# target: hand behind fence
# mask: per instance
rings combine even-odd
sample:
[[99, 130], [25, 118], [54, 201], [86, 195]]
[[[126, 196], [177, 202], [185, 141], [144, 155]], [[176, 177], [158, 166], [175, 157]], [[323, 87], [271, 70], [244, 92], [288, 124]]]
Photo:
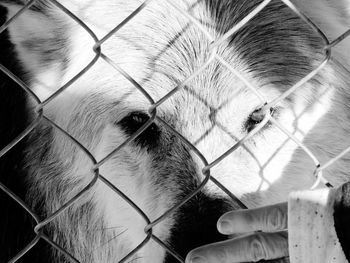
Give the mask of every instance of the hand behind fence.
[[[219, 232], [226, 235], [238, 235], [240, 236], [225, 241], [203, 246], [194, 250], [189, 253], [186, 259], [186, 263], [211, 263], [218, 262], [222, 263], [247, 262], [256, 262], [262, 260], [270, 260], [283, 258], [288, 256], [288, 245], [287, 220], [287, 202], [274, 205], [255, 209], [243, 210], [237, 210], [224, 214], [219, 220], [217, 224]], [[277, 262], [287, 262], [282, 260]]]

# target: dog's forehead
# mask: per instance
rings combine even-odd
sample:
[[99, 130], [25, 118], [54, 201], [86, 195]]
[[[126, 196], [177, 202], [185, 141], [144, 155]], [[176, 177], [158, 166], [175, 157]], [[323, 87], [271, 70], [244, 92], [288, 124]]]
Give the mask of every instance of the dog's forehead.
[[[179, 123], [195, 127], [201, 123], [212, 123], [213, 117], [222, 118], [222, 122], [230, 123], [233, 119], [240, 124], [261, 102], [247, 87], [241, 79], [234, 74], [216, 58], [212, 59], [213, 52], [210, 40], [204, 32], [166, 1], [151, 1], [148, 6], [102, 44], [103, 54], [129, 74], [132, 79], [126, 79], [110, 65], [101, 59], [83, 76], [68, 91], [85, 93], [86, 89], [94, 92], [98, 90], [105, 100], [99, 100], [98, 104], [108, 105], [103, 112], [114, 111], [111, 117], [120, 118], [132, 111], [142, 110], [147, 112], [152, 104], [158, 102], [174, 89], [179, 89], [159, 106], [159, 114], [184, 118]], [[230, 67], [242, 73], [248, 82], [259, 88], [274, 86], [280, 89], [270, 89], [267, 94], [273, 98], [276, 92], [282, 92], [312, 70], [311, 53], [316, 60], [314, 53], [318, 38], [311, 35], [311, 30], [289, 9], [282, 3], [272, 2], [247, 25], [224, 41], [217, 49], [217, 55], [227, 62]], [[204, 29], [216, 39], [218, 39], [257, 6], [261, 1], [233, 1], [205, 0], [201, 1], [179, 1], [179, 8], [186, 10], [204, 25]], [[96, 15], [91, 13], [91, 22], [88, 13], [85, 19], [98, 35], [101, 22], [96, 20]], [[75, 67], [79, 70], [88, 64], [94, 55], [89, 46], [86, 59], [80, 59]], [[83, 58], [79, 52], [87, 47], [80, 38], [74, 43], [77, 57]], [[117, 15], [108, 17], [107, 31], [115, 27]], [[154, 101], [147, 99], [140, 87], [146, 91]], [[125, 16], [133, 10], [124, 10], [121, 17]], [[202, 68], [211, 58], [212, 60], [206, 67]], [[85, 107], [90, 111], [97, 107]], [[305, 37], [293, 39], [300, 34]], [[139, 1], [130, 1], [136, 6]], [[68, 80], [73, 76], [67, 76]]]
[[[241, 79], [236, 76], [224, 65], [214, 58], [207, 67], [198, 73], [199, 69], [210, 60], [213, 53], [211, 41], [201, 29], [182, 14], [175, 11], [173, 7], [163, 2], [153, 1], [149, 8], [145, 9], [142, 18], [152, 17], [135, 23], [135, 27], [140, 26], [135, 32], [144, 31], [139, 34], [144, 36], [142, 45], [146, 51], [146, 68], [150, 70], [145, 76], [147, 80], [146, 86], [152, 91], [156, 90], [160, 97], [181, 85], [181, 89], [177, 94], [178, 98], [188, 101], [196, 101], [210, 108], [220, 107], [229, 98], [233, 98], [246, 88]], [[297, 80], [311, 72], [317, 61], [322, 59], [320, 54], [314, 54], [317, 50], [321, 51], [319, 38], [312, 31], [310, 27], [306, 24], [284, 4], [276, 1], [271, 3], [265, 8], [240, 30], [225, 40], [215, 52], [232, 68], [243, 74], [247, 81], [259, 88], [263, 86], [278, 86], [281, 92], [295, 84]], [[218, 39], [251, 12], [261, 1], [232, 1], [204, 0], [202, 1], [181, 1], [181, 8], [185, 9], [196, 19], [204, 24], [204, 30], [211, 35], [214, 39]], [[190, 82], [186, 81], [193, 75], [197, 75]], [[138, 41], [132, 37], [130, 41]], [[297, 35], [303, 36], [296, 40]], [[152, 23], [152, 30], [148, 24]]]
[[[178, 7], [189, 13], [205, 26], [201, 29], [185, 15], [177, 10], [166, 1], [152, 1], [138, 14], [103, 42], [102, 47], [103, 54], [120, 67], [139, 83], [157, 101], [196, 73], [197, 75], [191, 82], [187, 82], [176, 95], [186, 101], [194, 101], [205, 104], [210, 108], [220, 107], [244, 86], [239, 79], [215, 58], [205, 69], [198, 73], [198, 69], [211, 59], [213, 52], [210, 39], [202, 30], [203, 29], [215, 39], [218, 39], [253, 10], [261, 2], [255, 0], [249, 1], [187, 0], [178, 2]], [[310, 29], [287, 7], [282, 3], [277, 3], [273, 1], [240, 30], [231, 36], [218, 47], [217, 54], [231, 67], [244, 74], [248, 81], [259, 86], [272, 83], [281, 87], [289, 86], [312, 70], [311, 53], [315, 59], [314, 52], [319, 39], [313, 36]], [[102, 38], [105, 32], [110, 30], [132, 11], [122, 6], [125, 1], [118, 1], [113, 5], [107, 1], [115, 14], [109, 13], [104, 16], [98, 16], [91, 11], [91, 18], [88, 10], [94, 9], [94, 3], [88, 2], [77, 3], [78, 8], [83, 8], [85, 3], [88, 7], [84, 15], [84, 21]], [[93, 72], [89, 72], [84, 90], [88, 85], [93, 89], [112, 84], [122, 90], [119, 94], [120, 98], [130, 83], [126, 80], [122, 80], [119, 74], [110, 66], [101, 66], [94, 65]], [[68, 81], [80, 70], [90, 62], [95, 54], [84, 41], [91, 42], [91, 36], [81, 33], [79, 28], [79, 38], [71, 45], [75, 50], [74, 55], [79, 59], [72, 74], [66, 77]], [[124, 6], [136, 6], [141, 2], [134, 0]], [[305, 37], [293, 39], [303, 33]], [[259, 83], [255, 83], [254, 79], [260, 79]], [[131, 95], [130, 102], [136, 97]], [[68, 6], [74, 10], [75, 6]], [[102, 11], [96, 8], [96, 12]]]

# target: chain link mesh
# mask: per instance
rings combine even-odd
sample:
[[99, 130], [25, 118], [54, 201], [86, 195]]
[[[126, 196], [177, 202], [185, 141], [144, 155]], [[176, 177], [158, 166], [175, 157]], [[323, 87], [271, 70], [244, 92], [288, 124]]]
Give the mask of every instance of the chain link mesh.
[[[324, 40], [324, 54], [323, 61], [303, 78], [277, 98], [271, 101], [267, 101], [254, 85], [217, 53], [217, 46], [243, 27], [256, 15], [268, 5], [272, 0], [264, 0], [247, 16], [219, 38], [213, 37], [198, 20], [191, 16], [187, 11], [182, 9], [173, 0], [166, 0], [173, 8], [191, 21], [211, 42], [210, 49], [211, 54], [205, 63], [186, 79], [158, 101], [154, 101], [144, 88], [117, 64], [100, 50], [104, 43], [148, 5], [151, 0], [145, 1], [126, 18], [100, 40], [89, 27], [68, 9], [55, 0], [49, 1], [78, 23], [91, 37], [95, 43], [93, 50], [96, 56], [69, 81], [44, 101], [40, 100], [27, 85], [0, 63], [0, 70], [20, 86], [36, 103], [35, 117], [28, 127], [4, 148], [0, 150], [0, 159], [42, 122], [46, 122], [62, 133], [81, 149], [86, 154], [93, 164], [94, 176], [86, 187], [56, 211], [43, 220], [31, 210], [29, 206], [0, 181], [0, 189], [17, 202], [36, 222], [34, 229], [36, 236], [31, 242], [8, 262], [15, 262], [35, 246], [41, 238], [74, 262], [79, 262], [76, 258], [49, 237], [43, 233], [43, 228], [76, 202], [100, 180], [120, 196], [141, 215], [147, 225], [145, 229], [147, 237], [119, 262], [125, 262], [129, 259], [151, 239], [163, 247], [180, 262], [184, 262], [183, 258], [175, 251], [169, 247], [152, 232], [153, 227], [158, 224], [193, 197], [210, 181], [214, 183], [243, 208], [248, 208], [238, 198], [210, 175], [210, 170], [242, 145], [262, 128], [268, 121], [277, 127], [299, 146], [314, 161], [315, 186], [321, 182], [329, 187], [333, 187], [322, 175], [322, 171], [332, 165], [350, 151], [350, 146], [344, 150], [337, 156], [321, 164], [311, 150], [280, 124], [270, 113], [270, 109], [286, 98], [310, 80], [330, 61], [332, 48], [339, 44], [342, 40], [350, 35], [350, 29], [331, 42], [320, 29], [307, 17], [300, 12], [293, 3], [288, 0], [280, 0], [302, 19]], [[222, 155], [210, 163], [206, 159], [204, 155], [190, 142], [157, 114], [157, 108], [168, 99], [180, 90], [214, 61], [218, 62], [245, 83], [248, 88], [261, 100], [261, 109], [267, 113], [263, 121]], [[98, 59], [103, 59], [128, 80], [137, 89], [141, 92], [151, 105], [148, 109], [151, 117], [142, 127], [108, 155], [98, 162], [93, 155], [77, 140], [45, 115], [44, 106], [48, 104], [67, 89], [96, 63]], [[160, 122], [191, 149], [199, 158], [202, 162], [204, 167], [202, 171], [204, 178], [196, 190], [152, 222], [143, 211], [125, 194], [109, 181], [99, 172], [99, 168], [115, 154], [149, 127], [156, 120]], [[31, 0], [12, 17], [5, 22], [0, 28], [0, 35], [16, 19], [37, 1]]]

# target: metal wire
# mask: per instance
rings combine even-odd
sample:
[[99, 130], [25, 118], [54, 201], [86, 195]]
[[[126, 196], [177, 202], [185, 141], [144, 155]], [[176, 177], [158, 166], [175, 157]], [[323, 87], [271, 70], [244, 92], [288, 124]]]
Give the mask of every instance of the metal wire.
[[[350, 146], [344, 150], [337, 156], [321, 164], [310, 149], [280, 124], [269, 112], [274, 107], [315, 77], [332, 59], [331, 52], [333, 48], [350, 35], [350, 29], [331, 42], [327, 38], [320, 28], [319, 28], [292, 3], [288, 0], [280, 0], [294, 12], [313, 30], [323, 39], [324, 49], [324, 58], [321, 63], [285, 92], [271, 101], [267, 101], [254, 84], [217, 53], [218, 47], [229, 39], [231, 35], [247, 25], [249, 21], [266, 7], [273, 0], [264, 0], [243, 19], [219, 38], [213, 37], [204, 24], [192, 16], [188, 11], [181, 8], [173, 0], [166, 0], [177, 12], [187, 18], [208, 40], [211, 44], [208, 51], [210, 55], [208, 59], [181, 83], [174, 87], [171, 91], [156, 102], [149, 93], [120, 66], [109, 57], [101, 52], [101, 48], [104, 43], [139, 14], [152, 0], [146, 0], [140, 5], [101, 39], [76, 15], [56, 0], [48, 0], [74, 21], [90, 35], [95, 44], [91, 47], [91, 51], [95, 53], [95, 57], [70, 80], [44, 101], [40, 100], [25, 84], [10, 71], [0, 64], [0, 70], [20, 86], [36, 104], [34, 120], [11, 142], [5, 147], [0, 150], [0, 159], [4, 156], [42, 122], [44, 122], [61, 133], [79, 148], [90, 159], [92, 168], [91, 172], [92, 176], [91, 181], [71, 199], [56, 211], [42, 220], [31, 210], [27, 204], [8, 188], [0, 182], [0, 189], [19, 204], [34, 220], [36, 224], [33, 230], [37, 234], [31, 242], [8, 262], [15, 262], [33, 248], [40, 239], [45, 241], [58, 251], [75, 262], [80, 262], [75, 257], [43, 233], [43, 228], [86, 194], [100, 181], [112, 190], [129, 204], [145, 221], [145, 239], [118, 262], [125, 262], [133, 256], [140, 249], [152, 239], [166, 250], [179, 262], [184, 262], [183, 258], [153, 233], [153, 228], [168, 217], [192, 198], [210, 181], [220, 188], [242, 208], [247, 208], [246, 205], [210, 174], [212, 168], [243, 145], [249, 139], [262, 129], [265, 124], [269, 122], [276, 126], [302, 149], [313, 162], [315, 166], [314, 174], [316, 178], [315, 186], [321, 182], [328, 187], [333, 187], [323, 176], [322, 172], [347, 154], [350, 150]], [[243, 138], [218, 158], [209, 164], [204, 155], [190, 142], [157, 114], [157, 108], [185, 86], [214, 62], [218, 62], [245, 83], [248, 88], [257, 96], [261, 103], [261, 110], [266, 113], [264, 120]], [[79, 141], [45, 115], [45, 107], [69, 88], [72, 84], [93, 67], [100, 58], [106, 62], [134, 86], [148, 101], [150, 105], [148, 111], [151, 116], [149, 120], [131, 136], [98, 162], [90, 151], [83, 146]], [[185, 144], [201, 161], [203, 165], [202, 171], [203, 179], [199, 186], [195, 190], [152, 222], [140, 207], [116, 186], [99, 173], [99, 168], [129, 143], [134, 140], [148, 128], [155, 121], [162, 123], [164, 127]], [[16, 14], [0, 26], [0, 34], [8, 28], [10, 24], [29, 9], [36, 1], [32, 0], [27, 2]]]

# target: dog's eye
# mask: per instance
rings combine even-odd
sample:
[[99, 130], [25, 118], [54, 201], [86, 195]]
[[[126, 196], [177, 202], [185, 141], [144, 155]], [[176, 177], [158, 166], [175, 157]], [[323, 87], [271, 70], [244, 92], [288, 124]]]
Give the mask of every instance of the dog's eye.
[[[150, 116], [142, 112], [132, 112], [117, 123], [123, 130], [124, 132], [130, 136], [132, 135], [140, 129], [150, 118]], [[141, 133], [134, 141], [135, 142], [139, 145], [143, 147], [152, 147], [156, 146], [160, 134], [160, 130], [156, 124], [152, 123], [148, 128]]]
[[[248, 133], [252, 131], [257, 125], [263, 121], [267, 113], [259, 109], [258, 109], [253, 112], [252, 112], [244, 124], [244, 128]], [[271, 108], [270, 111], [271, 116], [274, 116], [275, 110], [274, 108]]]

